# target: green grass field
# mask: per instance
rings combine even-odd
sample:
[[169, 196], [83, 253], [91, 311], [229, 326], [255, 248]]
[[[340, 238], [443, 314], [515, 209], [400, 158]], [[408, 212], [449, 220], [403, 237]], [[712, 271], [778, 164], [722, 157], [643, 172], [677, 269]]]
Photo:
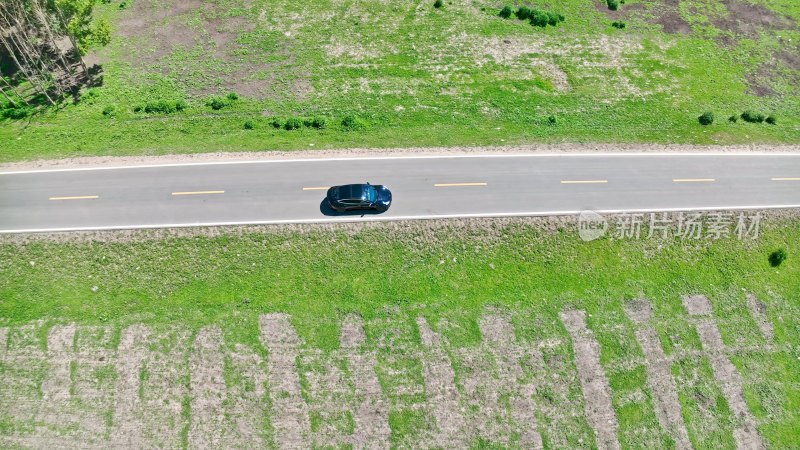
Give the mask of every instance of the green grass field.
[[[149, 348], [172, 356], [152, 361], [184, 361], [169, 389], [188, 389], [176, 396], [176, 440], [197, 421], [188, 376], [190, 341], [209, 326], [219, 327], [225, 364], [224, 386], [241, 401], [259, 385], [237, 366], [240, 345], [266, 355], [258, 336], [260, 314], [286, 312], [302, 343], [297, 358], [302, 402], [307, 405], [311, 436], [322, 440], [327, 434], [352, 435], [355, 398], [347, 382], [319, 386], [319, 380], [337, 374], [351, 380], [340, 344], [343, 318], [354, 313], [364, 318], [367, 347], [376, 351], [376, 370], [382, 392], [390, 401], [389, 423], [392, 443], [399, 446], [427, 443], [435, 427], [428, 405], [423, 366], [428, 357], [415, 322], [422, 316], [440, 334], [465, 406], [465, 418], [482, 424], [483, 403], [471, 404], [468, 380], [484, 372], [502, 381], [502, 352], [486, 344], [482, 322], [487, 313], [511, 318], [515, 345], [539, 349], [550, 370], [520, 361], [523, 373], [515, 382], [536, 381], [537, 423], [546, 446], [593, 447], [595, 440], [585, 414], [569, 335], [558, 314], [575, 308], [587, 312], [586, 324], [601, 347], [600, 361], [609, 381], [611, 399], [619, 425], [619, 440], [624, 448], [673, 447], [673, 437], [658, 422], [643, 355], [623, 306], [632, 298], [648, 298], [654, 306], [652, 325], [671, 364], [687, 432], [696, 448], [735, 448], [733, 430], [740, 424], [715, 381], [706, 350], [681, 302], [686, 294], [708, 295], [729, 358], [742, 374], [745, 399], [769, 448], [790, 448], [797, 439], [800, 328], [798, 324], [800, 225], [796, 219], [765, 219], [757, 240], [617, 240], [606, 238], [584, 244], [572, 226], [558, 228], [524, 220], [392, 224], [334, 227], [269, 228], [184, 236], [147, 232], [123, 238], [88, 237], [57, 242], [8, 238], [0, 246], [0, 327], [10, 327], [9, 348], [42, 349], [53, 324], [78, 323], [77, 343], [92, 326], [108, 330], [102, 348], [112, 352], [119, 347], [121, 329], [140, 322], [165, 336]], [[491, 429], [469, 446], [520, 445], [511, 418], [498, 416], [490, 422], [507, 441], [495, 441]], [[774, 326], [774, 341], [765, 341], [744, 296], [751, 293], [764, 302], [767, 320]], [[24, 376], [41, 382], [49, 371], [7, 365], [0, 373], [6, 380]], [[0, 437], [26, 433], [18, 417], [2, 416]], [[790, 256], [779, 268], [769, 266], [768, 254], [784, 247]], [[102, 366], [95, 379], [113, 387], [115, 366]], [[259, 432], [269, 440], [276, 436], [274, 415], [260, 423]], [[143, 400], [160, 379], [142, 371]], [[501, 393], [494, 414], [514, 407]], [[18, 397], [36, 386], [10, 383]], [[113, 415], [113, 406], [100, 403], [98, 417]], [[295, 400], [268, 391], [272, 402]], [[72, 378], [80, 381], [83, 372], [77, 368]]]
[[[565, 14], [566, 22], [540, 29], [518, 20], [497, 17], [499, 3], [453, 0], [437, 10], [430, 1], [391, 1], [314, 0], [303, 3], [284, 1], [221, 1], [131, 0], [123, 10], [117, 0], [98, 6], [97, 15], [110, 18], [115, 28], [113, 43], [89, 57], [103, 66], [103, 84], [80, 102], [21, 121], [0, 121], [0, 161], [94, 155], [131, 155], [243, 150], [369, 147], [496, 145], [543, 142], [642, 142], [718, 144], [743, 143], [796, 143], [800, 124], [800, 62], [795, 51], [800, 37], [800, 8], [793, 0], [629, 0], [614, 12], [597, 0], [541, 0], [532, 6]], [[134, 113], [135, 106], [161, 100], [173, 101], [187, 99], [189, 108], [173, 115]], [[275, 130], [273, 120], [325, 117], [326, 129]], [[748, 109], [778, 116], [777, 125], [728, 122], [728, 117]], [[217, 111], [205, 105], [208, 98], [237, 92], [242, 98]], [[703, 128], [696, 118], [706, 110], [716, 113], [715, 124]], [[351, 114], [364, 126], [347, 131], [340, 121]], [[610, 26], [615, 19], [627, 22], [624, 30]], [[108, 106], [116, 107], [111, 115], [102, 114]], [[248, 119], [255, 129], [243, 129]]]

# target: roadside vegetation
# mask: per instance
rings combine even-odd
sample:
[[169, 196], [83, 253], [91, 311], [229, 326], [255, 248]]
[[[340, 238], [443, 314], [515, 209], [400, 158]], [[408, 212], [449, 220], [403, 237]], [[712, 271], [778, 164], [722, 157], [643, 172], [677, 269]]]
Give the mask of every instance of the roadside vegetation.
[[[0, 98], [0, 161], [92, 155], [153, 154], [238, 150], [366, 147], [408, 147], [578, 141], [722, 144], [749, 143], [796, 143], [800, 117], [800, 68], [794, 43], [800, 42], [800, 9], [795, 2], [756, 0], [683, 1], [679, 7], [669, 0], [616, 2], [574, 0], [537, 2], [529, 6], [462, 2], [424, 3], [405, 1], [312, 5], [286, 1], [215, 2], [134, 0], [123, 2], [112, 0], [95, 4], [90, 23], [110, 23], [110, 44], [90, 51], [83, 59], [103, 70], [94, 87], [83, 86], [77, 96], [54, 107], [19, 110]], [[770, 126], [755, 126], [746, 120], [717, 120], [703, 127], [697, 116], [708, 111], [720, 118], [754, 111]], [[324, 118], [326, 127], [284, 126], [287, 122]], [[12, 77], [13, 65], [3, 58], [3, 74]], [[15, 77], [17, 87], [31, 93], [31, 86]], [[559, 118], [552, 127], [548, 117]]]
[[[510, 403], [488, 403], [476, 393], [465, 387], [470, 377], [492, 379], [494, 364], [504, 364], [504, 350], [487, 341], [486, 318], [505, 317], [513, 323], [513, 343], [542, 351], [545, 368], [522, 362], [526, 376], [500, 384], [510, 390], [525, 380], [540, 383], [535, 395], [538, 427], [547, 443], [571, 447], [593, 447], [595, 440], [584, 412], [584, 401], [563, 312], [585, 310], [587, 326], [601, 347], [600, 362], [607, 377], [622, 447], [670, 447], [673, 437], [659, 425], [642, 353], [627, 308], [633, 299], [646, 298], [654, 309], [651, 322], [670, 361], [688, 434], [695, 447], [734, 448], [734, 430], [739, 424], [709, 364], [708, 353], [684, 307], [686, 295], [707, 295], [729, 356], [742, 375], [746, 403], [768, 448], [792, 446], [800, 423], [798, 404], [800, 326], [798, 322], [800, 231], [798, 219], [763, 218], [759, 239], [679, 240], [618, 240], [607, 237], [584, 244], [571, 224], [532, 219], [326, 226], [260, 227], [209, 233], [160, 231], [66, 236], [58, 240], [5, 236], [0, 245], [0, 327], [10, 327], [9, 348], [29, 344], [27, 356], [40, 347], [55, 324], [77, 323], [80, 341], [106, 327], [105, 347], [113, 352], [120, 344], [121, 329], [142, 323], [164, 339], [149, 349], [171, 355], [154, 359], [139, 396], [154, 417], [173, 410], [176, 431], [205, 419], [189, 404], [195, 393], [169, 394], [158, 389], [189, 389], [189, 382], [159, 385], [168, 377], [188, 380], [190, 337], [221, 329], [215, 341], [221, 348], [230, 402], [247, 401], [255, 390], [251, 376], [240, 371], [242, 346], [264, 355], [258, 319], [262, 314], [286, 313], [299, 338], [300, 399], [310, 408], [310, 435], [324, 441], [330, 426], [338, 435], [353, 433], [352, 396], [346, 382], [318, 384], [337, 373], [343, 319], [354, 314], [364, 319], [368, 349], [375, 349], [380, 391], [389, 398], [391, 441], [397, 445], [422, 443], [433, 429], [422, 369], [431, 348], [423, 348], [417, 329], [421, 316], [442, 336], [442, 346], [452, 363], [468, 419], [493, 426], [478, 432], [498, 435], [472, 442], [473, 446], [515, 442], [513, 422], [502, 418]], [[35, 372], [29, 355], [19, 365], [0, 373], [8, 390], [26, 377], [45, 378], [48, 371]], [[248, 418], [272, 417], [258, 426], [263, 436], [279, 437], [272, 424], [286, 414], [260, 412], [271, 404], [254, 398]], [[6, 414], [0, 437], [25, 434], [25, 424]], [[110, 376], [104, 374], [93, 386], [118, 392]], [[6, 401], [29, 392], [24, 383], [3, 395]], [[72, 378], [95, 377], [78, 366]], [[106, 430], [113, 430], [117, 419], [109, 419]], [[270, 402], [285, 399], [273, 391]], [[488, 350], [501, 352], [486, 361]], [[759, 301], [753, 310], [749, 294]], [[114, 406], [103, 402], [100, 412]]]

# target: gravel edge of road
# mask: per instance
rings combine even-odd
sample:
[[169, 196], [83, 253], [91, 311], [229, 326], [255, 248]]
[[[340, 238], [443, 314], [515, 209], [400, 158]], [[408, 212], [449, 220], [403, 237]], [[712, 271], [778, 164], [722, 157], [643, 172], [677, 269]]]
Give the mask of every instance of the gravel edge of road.
[[[553, 233], [563, 229], [575, 230], [575, 239], [579, 239], [577, 232], [578, 214], [551, 216], [530, 216], [404, 220], [388, 221], [307, 223], [299, 224], [231, 225], [172, 228], [113, 230], [0, 234], [0, 244], [20, 245], [35, 242], [77, 243], [84, 242], [135, 242], [161, 240], [186, 237], [240, 236], [253, 233], [278, 234], [292, 233], [341, 232], [352, 234], [371, 229], [425, 231], [446, 229], [452, 232], [466, 231], [478, 229], [493, 232], [501, 228], [511, 226], [526, 226], [533, 227], [546, 233]], [[776, 224], [800, 219], [800, 208], [747, 210], [746, 215], [751, 216], [760, 214], [764, 223]], [[611, 222], [620, 219], [626, 214], [605, 214], [602, 216]], [[679, 212], [671, 211], [674, 215]]]
[[384, 157], [415, 156], [511, 155], [515, 154], [642, 153], [768, 153], [772, 154], [791, 153], [800, 153], [800, 145], [741, 145], [725, 146], [633, 144], [561, 143], [559, 144], [541, 144], [479, 147], [429, 147], [383, 148], [321, 149], [284, 151], [222, 152], [159, 155], [155, 156], [115, 156], [81, 157], [63, 159], [10, 162], [0, 164], [0, 171], [11, 172], [17, 171], [126, 166], [243, 161], [260, 161], [267, 160]]

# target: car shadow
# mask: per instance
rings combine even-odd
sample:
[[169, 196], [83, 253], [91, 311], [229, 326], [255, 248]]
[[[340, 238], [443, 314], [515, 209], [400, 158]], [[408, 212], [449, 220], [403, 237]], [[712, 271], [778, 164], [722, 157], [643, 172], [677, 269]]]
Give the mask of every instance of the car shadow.
[[340, 212], [333, 210], [324, 198], [320, 204], [320, 211], [323, 215], [328, 216], [357, 216], [376, 215], [381, 214], [385, 211], [367, 210], [361, 210]]

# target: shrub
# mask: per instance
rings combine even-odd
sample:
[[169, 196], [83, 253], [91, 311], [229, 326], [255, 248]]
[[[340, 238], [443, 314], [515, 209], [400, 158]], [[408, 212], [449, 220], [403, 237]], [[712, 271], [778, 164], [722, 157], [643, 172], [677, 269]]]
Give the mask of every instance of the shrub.
[[444, 5], [443, 4], [442, 0], [435, 0], [434, 5], [435, 8], [440, 8]]
[[227, 94], [226, 98], [231, 101], [235, 101], [239, 99], [240, 98], [238, 94], [234, 92], [230, 92], [232, 93]]
[[626, 28], [626, 22], [622, 21], [614, 21], [613, 23], [612, 21], [612, 26], [619, 29], [623, 29]]
[[145, 105], [136, 105], [133, 109], [133, 111], [137, 113], [143, 111], [145, 107], [143, 106]]
[[224, 100], [220, 98], [213, 98], [206, 103], [206, 105], [211, 107], [214, 110], [220, 110], [225, 107], [230, 105], [229, 104], [229, 103]]
[[618, 10], [619, 5], [619, 1], [617, 0], [606, 0], [607, 6], [610, 10], [614, 11]]
[[548, 24], [552, 26], [556, 26], [560, 22], [559, 18], [559, 14], [558, 14], [554, 12], [546, 12], [546, 13], [548, 17]]
[[499, 16], [503, 18], [507, 19], [512, 15], [513, 11], [511, 7], [507, 5], [499, 12]]
[[171, 114], [177, 111], [176, 107], [175, 102], [170, 102], [163, 100], [156, 102], [148, 102], [144, 107], [144, 111], [149, 114], [154, 113]]
[[773, 115], [770, 115], [765, 119], [766, 123], [773, 125], [776, 125], [777, 123], [777, 117]]
[[108, 105], [103, 109], [102, 114], [106, 116], [113, 116], [115, 112], [115, 106], [113, 105]]
[[175, 107], [177, 111], [184, 111], [188, 106], [187, 102], [185, 100], [181, 99], [182, 100], [178, 100], [175, 104]]
[[764, 115], [760, 113], [750, 110], [745, 110], [741, 115], [741, 117], [744, 121], [752, 123], [762, 123], [765, 119]]
[[530, 17], [530, 22], [532, 26], [546, 27], [549, 22], [549, 15], [545, 12], [533, 9], [531, 12]]
[[18, 106], [15, 108], [10, 108], [2, 110], [2, 116], [9, 119], [14, 120], [19, 120], [24, 119], [33, 114], [34, 110], [28, 106]]
[[308, 119], [308, 123], [303, 123], [307, 126], [317, 129], [321, 129], [325, 128], [326, 124], [326, 120], [324, 118], [320, 117], [315, 117], [309, 120]]
[[713, 112], [707, 111], [700, 115], [698, 118], [699, 123], [704, 126], [712, 124], [714, 120], [714, 116]]
[[302, 127], [302, 121], [296, 118], [289, 118], [284, 125], [285, 130], [293, 130], [298, 129]]
[[550, 115], [548, 118], [548, 123], [551, 125], [555, 125], [557, 122], [557, 120], [555, 116], [554, 115]]
[[283, 124], [278, 118], [272, 120], [271, 124], [274, 128], [278, 129], [282, 128]]
[[738, 120], [738, 116], [736, 115], [731, 115], [728, 119], [728, 121], [732, 123], [736, 123]]
[[520, 20], [526, 20], [530, 18], [530, 15], [532, 11], [529, 7], [522, 5], [524, 6], [520, 6], [516, 13], [516, 17]]
[[769, 262], [772, 267], [777, 267], [781, 265], [785, 261], [787, 257], [787, 252], [782, 248], [771, 253], [769, 257]]
[[253, 121], [249, 120], [248, 120], [244, 122], [243, 127], [246, 130], [252, 130], [255, 128], [255, 124]]
[[365, 127], [361, 120], [356, 117], [352, 115], [347, 115], [342, 119], [341, 124], [344, 128], [348, 130], [352, 130], [359, 129]]

